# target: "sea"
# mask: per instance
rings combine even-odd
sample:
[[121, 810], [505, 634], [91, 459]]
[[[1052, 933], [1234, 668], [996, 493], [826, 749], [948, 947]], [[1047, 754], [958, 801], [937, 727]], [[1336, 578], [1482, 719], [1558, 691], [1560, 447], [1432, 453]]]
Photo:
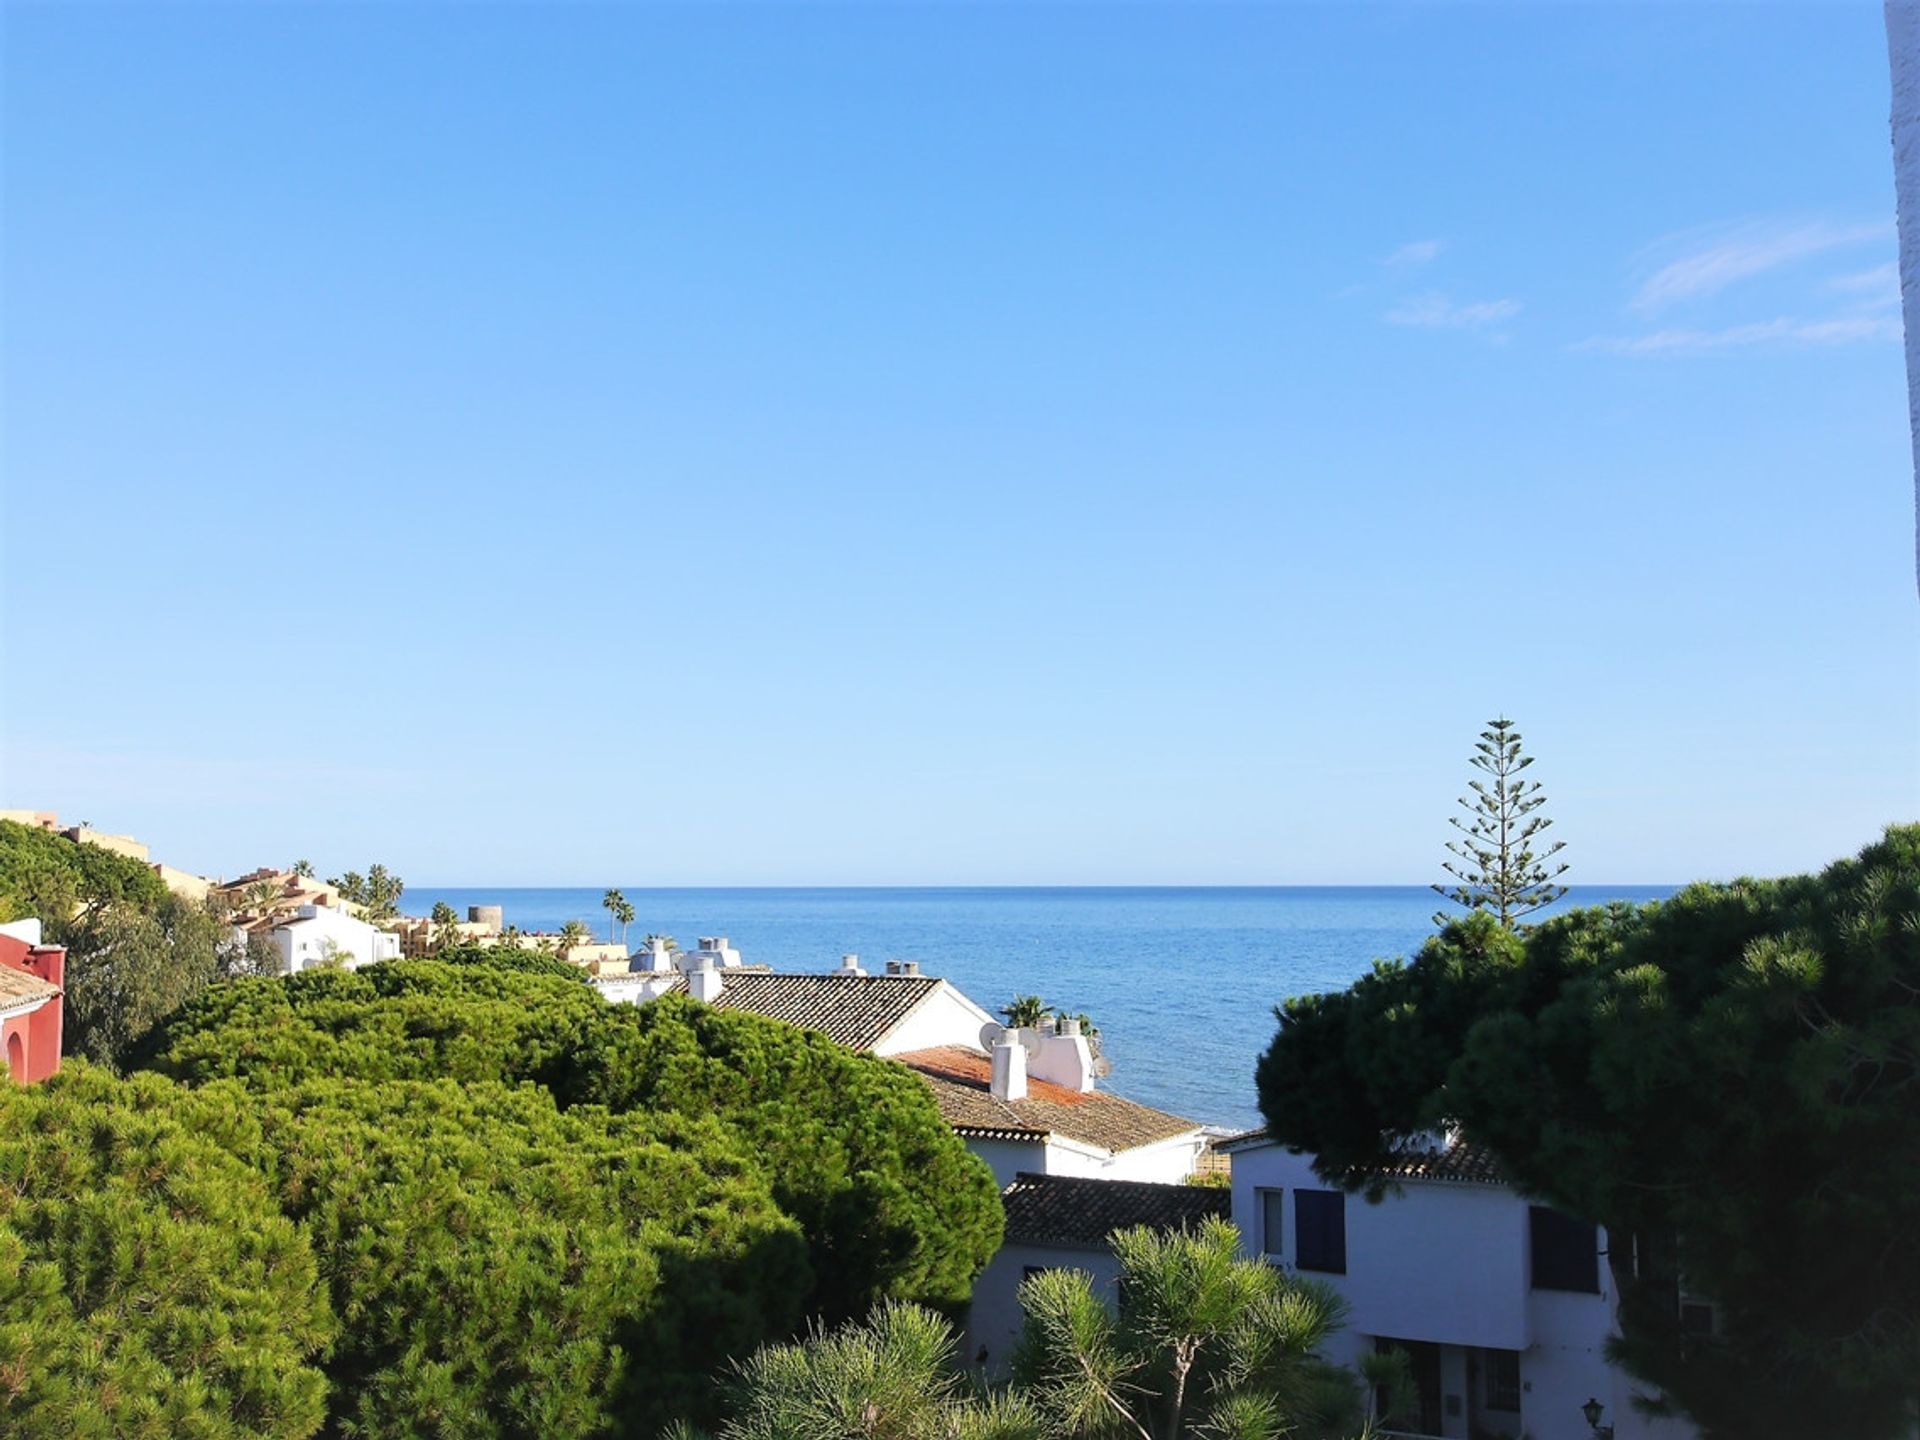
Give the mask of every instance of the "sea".
[[[852, 952], [874, 974], [890, 959], [918, 960], [923, 973], [946, 978], [991, 1013], [1019, 994], [1039, 994], [1050, 1006], [1092, 1017], [1113, 1070], [1103, 1086], [1142, 1103], [1232, 1130], [1259, 1125], [1253, 1068], [1275, 1033], [1275, 1006], [1289, 997], [1345, 988], [1381, 958], [1408, 956], [1432, 933], [1443, 899], [1427, 887], [743, 888], [667, 889], [621, 886], [638, 914], [628, 933], [634, 947], [649, 933], [671, 934], [687, 949], [703, 936], [726, 936], [745, 960], [783, 971], [824, 972]], [[610, 933], [603, 888], [407, 888], [402, 908], [419, 915], [443, 899], [463, 914], [473, 904], [500, 904], [507, 923], [528, 931], [554, 931], [578, 919], [603, 939]], [[1666, 898], [1675, 886], [1576, 886], [1556, 908]]]

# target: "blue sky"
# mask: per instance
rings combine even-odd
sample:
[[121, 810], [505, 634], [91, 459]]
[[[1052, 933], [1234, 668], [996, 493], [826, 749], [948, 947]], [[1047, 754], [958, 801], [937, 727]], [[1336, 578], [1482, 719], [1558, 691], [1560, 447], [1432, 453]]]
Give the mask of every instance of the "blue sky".
[[1885, 48], [1877, 6], [1331, 6], [8, 6], [5, 63], [4, 801], [139, 833], [171, 862], [219, 873], [308, 854], [328, 871], [379, 857], [417, 883], [1336, 883], [1432, 880], [1479, 722], [1503, 710], [1520, 720], [1580, 881], [1657, 881], [1814, 867], [1920, 810], [1912, 478], [1898, 322]]

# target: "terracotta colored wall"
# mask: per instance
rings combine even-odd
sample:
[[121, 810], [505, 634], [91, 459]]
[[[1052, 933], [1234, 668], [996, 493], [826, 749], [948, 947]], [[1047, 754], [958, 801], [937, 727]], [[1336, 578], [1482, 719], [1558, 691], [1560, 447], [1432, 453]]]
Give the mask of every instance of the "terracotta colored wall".
[[[24, 1049], [25, 1060], [24, 1073], [13, 1073], [15, 1083], [32, 1083], [54, 1074], [59, 1069], [63, 1042], [64, 996], [55, 996], [31, 1014], [9, 1017], [0, 1024], [0, 1059], [15, 1055], [14, 1040]], [[54, 985], [64, 985], [65, 950], [60, 947], [29, 947], [22, 943], [0, 935], [0, 963], [40, 976]]]

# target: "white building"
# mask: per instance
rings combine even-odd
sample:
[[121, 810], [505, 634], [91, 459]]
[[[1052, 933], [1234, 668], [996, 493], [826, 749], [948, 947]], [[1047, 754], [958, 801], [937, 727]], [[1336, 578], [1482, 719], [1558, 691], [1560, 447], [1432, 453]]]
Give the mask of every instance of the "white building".
[[1003, 1246], [977, 1281], [970, 1306], [964, 1354], [969, 1362], [994, 1377], [1004, 1375], [1023, 1321], [1017, 1290], [1026, 1277], [1045, 1269], [1070, 1268], [1088, 1272], [1096, 1293], [1117, 1307], [1119, 1266], [1108, 1239], [1115, 1230], [1142, 1225], [1162, 1230], [1195, 1227], [1208, 1218], [1228, 1218], [1229, 1194], [1217, 1187], [1020, 1174], [1003, 1191], [1007, 1227]]
[[1507, 1184], [1490, 1152], [1457, 1138], [1409, 1153], [1386, 1177], [1396, 1186], [1379, 1204], [1330, 1187], [1313, 1173], [1312, 1159], [1257, 1132], [1222, 1144], [1232, 1161], [1232, 1215], [1248, 1252], [1326, 1282], [1346, 1299], [1351, 1312], [1326, 1357], [1350, 1365], [1369, 1349], [1400, 1348], [1409, 1354], [1418, 1393], [1416, 1414], [1394, 1417], [1392, 1428], [1403, 1433], [1445, 1437], [1509, 1436], [1529, 1440], [1597, 1440], [1583, 1407], [1596, 1400], [1614, 1440], [1687, 1440], [1694, 1432], [1682, 1422], [1645, 1417], [1632, 1402], [1645, 1388], [1605, 1359], [1604, 1346], [1615, 1329], [1615, 1292], [1599, 1229], [1535, 1204]]
[[667, 993], [688, 993], [721, 1009], [736, 1009], [820, 1031], [842, 1045], [898, 1060], [920, 1074], [933, 1091], [943, 1115], [1005, 1187], [1020, 1172], [1176, 1183], [1190, 1176], [1208, 1139], [1198, 1124], [1096, 1089], [1096, 1061], [1076, 1021], [1006, 1032], [989, 1013], [944, 979], [921, 974], [916, 961], [889, 961], [884, 974], [868, 974], [851, 955], [832, 973], [778, 974], [744, 963], [723, 937], [702, 940], [700, 950], [675, 954], [657, 946], [636, 956], [632, 971], [595, 977], [594, 983], [609, 1001], [639, 1003]]
[[304, 903], [289, 917], [269, 917], [235, 930], [236, 941], [243, 944], [249, 933], [266, 935], [280, 952], [283, 974], [292, 974], [321, 965], [336, 965], [352, 970], [377, 961], [398, 958], [401, 952], [400, 936], [381, 930], [339, 908]]

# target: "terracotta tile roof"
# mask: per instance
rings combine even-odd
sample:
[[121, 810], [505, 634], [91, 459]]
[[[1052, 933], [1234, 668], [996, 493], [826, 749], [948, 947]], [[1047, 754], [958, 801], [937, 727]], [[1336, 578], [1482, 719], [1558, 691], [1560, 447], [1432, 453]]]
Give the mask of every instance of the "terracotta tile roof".
[[[1371, 1169], [1366, 1174], [1390, 1180], [1423, 1180], [1506, 1185], [1511, 1183], [1498, 1159], [1489, 1148], [1479, 1142], [1457, 1137], [1441, 1149], [1404, 1151], [1389, 1164]], [[1256, 1148], [1277, 1143], [1263, 1128], [1227, 1138], [1217, 1143], [1216, 1148], [1225, 1151]]]
[[1007, 1243], [1105, 1249], [1112, 1231], [1140, 1224], [1163, 1230], [1196, 1227], [1208, 1218], [1230, 1219], [1230, 1192], [1222, 1187], [1164, 1184], [1022, 1173], [1003, 1191]]
[[[724, 985], [714, 1004], [719, 1010], [736, 1009], [820, 1031], [836, 1042], [855, 1049], [871, 1049], [935, 992], [943, 980], [928, 976], [847, 976], [831, 974], [791, 974], [753, 973], [758, 967], [728, 967], [723, 971]], [[685, 992], [684, 978], [669, 993]]]
[[991, 1058], [980, 1052], [949, 1046], [911, 1052], [893, 1057], [922, 1074], [933, 1089], [942, 1114], [959, 1134], [970, 1138], [1043, 1140], [1053, 1134], [1118, 1153], [1199, 1130], [1198, 1123], [1153, 1109], [1103, 1091], [1078, 1092], [1044, 1081], [1029, 1078], [1027, 1098], [1016, 1101], [999, 1100], [991, 1094]]
[[30, 1002], [41, 1001], [61, 994], [60, 988], [38, 976], [6, 965], [0, 965], [0, 1009], [12, 1009]]

